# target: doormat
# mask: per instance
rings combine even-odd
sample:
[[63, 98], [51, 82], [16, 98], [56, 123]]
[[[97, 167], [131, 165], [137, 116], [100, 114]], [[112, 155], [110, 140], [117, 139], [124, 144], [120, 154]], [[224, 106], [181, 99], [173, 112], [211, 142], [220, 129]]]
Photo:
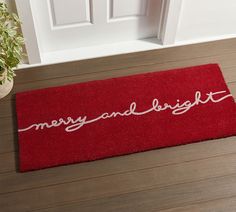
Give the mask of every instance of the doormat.
[[16, 94], [16, 103], [18, 127], [20, 172], [67, 164], [88, 161], [165, 147], [167, 147], [236, 135], [236, 105], [223, 78], [220, 68], [217, 64], [204, 65], [165, 71], [101, 80], [24, 92]]

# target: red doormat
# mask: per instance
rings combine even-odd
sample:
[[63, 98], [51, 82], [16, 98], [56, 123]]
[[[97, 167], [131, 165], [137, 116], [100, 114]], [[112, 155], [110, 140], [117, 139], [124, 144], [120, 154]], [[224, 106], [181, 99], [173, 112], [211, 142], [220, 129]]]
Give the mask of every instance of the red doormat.
[[16, 101], [18, 124], [20, 171], [25, 171], [84, 161], [88, 161], [164, 147], [190, 143], [204, 140], [236, 135], [236, 104], [226, 85], [219, 67], [215, 64], [204, 65], [180, 69], [102, 80], [19, 93], [16, 96]]

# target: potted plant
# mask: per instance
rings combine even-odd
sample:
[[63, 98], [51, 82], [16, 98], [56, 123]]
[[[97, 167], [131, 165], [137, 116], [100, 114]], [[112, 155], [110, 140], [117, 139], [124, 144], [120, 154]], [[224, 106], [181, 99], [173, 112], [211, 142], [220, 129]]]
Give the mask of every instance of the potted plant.
[[13, 86], [13, 77], [15, 76], [14, 69], [19, 64], [23, 54], [23, 50], [24, 40], [22, 35], [19, 30], [20, 25], [20, 21], [18, 17], [15, 13], [11, 13], [9, 12], [6, 4], [4, 3], [0, 3], [0, 99], [7, 95], [11, 90]]

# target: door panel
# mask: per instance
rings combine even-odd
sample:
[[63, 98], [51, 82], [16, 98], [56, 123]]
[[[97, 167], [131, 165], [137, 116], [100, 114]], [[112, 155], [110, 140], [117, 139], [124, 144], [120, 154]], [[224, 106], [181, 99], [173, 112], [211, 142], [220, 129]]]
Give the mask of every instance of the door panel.
[[110, 6], [111, 14], [111, 18], [129, 17], [133, 17], [142, 16], [146, 15], [147, 9], [147, 5], [148, 1], [146, 0], [129, 0], [128, 5], [127, 4], [127, 0], [110, 0]]
[[[65, 0], [51, 0], [50, 3], [51, 8], [50, 6], [54, 26], [71, 24], [78, 23], [91, 23], [90, 8], [90, 1], [82, 0], [71, 0], [68, 2], [70, 3], [65, 5]], [[71, 12], [66, 12], [69, 11]]]

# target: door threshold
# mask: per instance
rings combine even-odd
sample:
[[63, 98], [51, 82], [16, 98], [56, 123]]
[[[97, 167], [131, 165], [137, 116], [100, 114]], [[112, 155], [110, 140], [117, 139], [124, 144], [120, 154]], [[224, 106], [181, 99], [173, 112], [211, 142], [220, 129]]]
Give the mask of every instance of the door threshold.
[[236, 36], [235, 34], [231, 35], [227, 35], [215, 37], [211, 37], [200, 39], [180, 41], [175, 42], [175, 44], [168, 45], [164, 45], [156, 38], [151, 38], [139, 40], [135, 40], [115, 43], [103, 45], [99, 45], [87, 47], [83, 47], [74, 49], [69, 49], [61, 51], [57, 51], [42, 53], [41, 57], [42, 59], [41, 63], [37, 64], [19, 64], [18, 69], [35, 67], [40, 66], [62, 63], [95, 58], [110, 56], [118, 55], [123, 54], [132, 53], [151, 50], [155, 50], [160, 49], [173, 47], [207, 42], [225, 39], [235, 38]]

